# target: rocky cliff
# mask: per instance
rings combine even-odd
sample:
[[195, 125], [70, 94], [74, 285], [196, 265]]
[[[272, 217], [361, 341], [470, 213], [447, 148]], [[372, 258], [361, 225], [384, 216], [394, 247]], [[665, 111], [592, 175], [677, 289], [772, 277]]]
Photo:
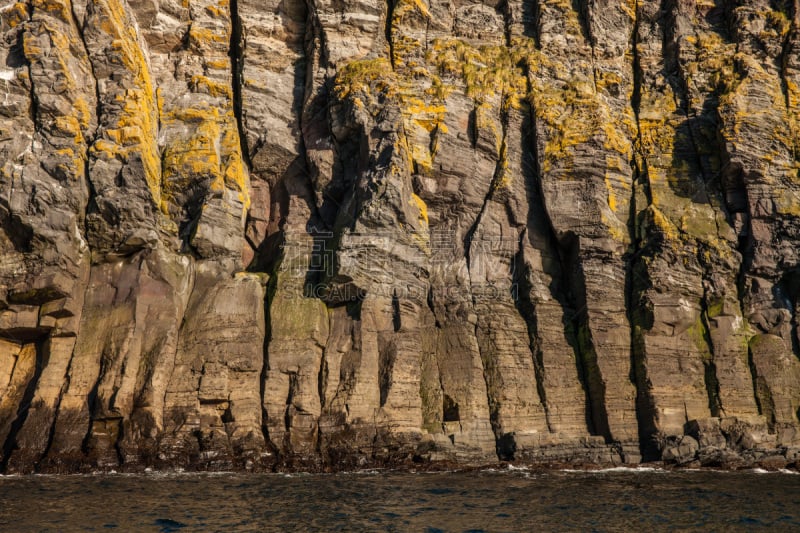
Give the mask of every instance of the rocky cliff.
[[317, 468], [444, 460], [472, 463], [501, 459], [552, 462], [636, 463], [646, 459], [699, 464], [791, 464], [800, 458], [800, 8], [798, 0], [392, 0], [5, 0], [0, 18], [0, 471], [60, 471], [102, 467]]

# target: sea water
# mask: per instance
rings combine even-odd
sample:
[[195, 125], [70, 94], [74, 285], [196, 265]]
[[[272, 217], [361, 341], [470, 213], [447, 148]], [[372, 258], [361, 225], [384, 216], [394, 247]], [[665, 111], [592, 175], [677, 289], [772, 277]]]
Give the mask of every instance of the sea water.
[[736, 472], [694, 471], [663, 471], [655, 469], [614, 469], [594, 471], [533, 471], [509, 467], [465, 472], [393, 472], [375, 471], [321, 475], [313, 474], [185, 474], [181, 473], [109, 474], [62, 476], [0, 476], [0, 531], [99, 531], [103, 530], [171, 532], [206, 531], [396, 531], [443, 532], [567, 531], [749, 531], [753, 530], [800, 531], [800, 475], [789, 472], [740, 471]]

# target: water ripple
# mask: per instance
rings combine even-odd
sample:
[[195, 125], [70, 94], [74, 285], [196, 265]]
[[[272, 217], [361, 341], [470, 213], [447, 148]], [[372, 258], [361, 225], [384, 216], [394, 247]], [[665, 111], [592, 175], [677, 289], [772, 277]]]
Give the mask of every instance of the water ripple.
[[139, 475], [0, 476], [0, 531], [74, 531], [108, 529], [162, 532], [195, 531], [440, 531], [444, 532], [553, 531], [716, 530], [720, 531], [787, 530], [800, 528], [800, 477], [795, 475], [767, 475], [755, 472], [675, 472], [638, 468], [579, 471], [528, 472], [505, 468], [488, 471], [419, 474], [394, 472], [378, 472], [317, 475], [151, 472]]

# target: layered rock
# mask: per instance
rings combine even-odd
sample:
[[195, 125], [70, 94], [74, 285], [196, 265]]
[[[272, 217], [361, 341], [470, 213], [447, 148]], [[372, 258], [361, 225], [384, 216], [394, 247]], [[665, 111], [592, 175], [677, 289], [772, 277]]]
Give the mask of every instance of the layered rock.
[[0, 164], [0, 464], [5, 471], [159, 467], [328, 468], [443, 460], [627, 463], [659, 459], [680, 464], [783, 466], [800, 457], [800, 304], [798, 126], [800, 8], [791, 2], [550, 0], [466, 3], [419, 0], [325, 2], [29, 0], [2, 7]]

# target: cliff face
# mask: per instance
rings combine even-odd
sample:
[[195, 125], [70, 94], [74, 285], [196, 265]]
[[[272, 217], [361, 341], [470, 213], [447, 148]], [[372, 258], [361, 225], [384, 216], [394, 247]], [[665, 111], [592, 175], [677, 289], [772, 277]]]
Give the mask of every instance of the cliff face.
[[58, 470], [103, 466], [342, 466], [445, 459], [468, 462], [507, 459], [636, 463], [641, 460], [789, 463], [800, 457], [800, 7], [797, 0], [506, 0], [494, 4], [429, 0], [263, 0], [27, 0], [0, 8], [0, 445], [0, 464], [5, 471]]

